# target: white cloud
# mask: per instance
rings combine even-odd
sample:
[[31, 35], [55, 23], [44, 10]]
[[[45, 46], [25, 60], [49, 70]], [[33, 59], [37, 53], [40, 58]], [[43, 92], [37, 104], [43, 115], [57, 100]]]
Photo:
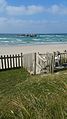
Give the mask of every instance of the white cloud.
[[5, 11], [7, 4], [8, 3], [4, 0], [0, 0], [0, 12], [1, 12]]
[[32, 5], [24, 6], [25, 5], [21, 6], [23, 5], [19, 6], [14, 6], [8, 5], [7, 1], [5, 0], [0, 0], [0, 13], [3, 12], [7, 15], [5, 16], [9, 15], [7, 16], [17, 16], [21, 15], [19, 16], [26, 15], [31, 15], [41, 13], [47, 13], [48, 15], [48, 13], [52, 14], [61, 15], [67, 15], [67, 7], [63, 6], [64, 5], [59, 5], [55, 4], [51, 6], [48, 7], [36, 5]]
[[53, 5], [47, 9], [45, 10], [49, 13], [60, 15], [67, 15], [67, 8], [65, 6], [61, 5]]
[[0, 0], [0, 13], [3, 12], [5, 12], [6, 15], [12, 15], [10, 16], [14, 15], [12, 16], [25, 15], [30, 15], [40, 13], [44, 11], [44, 7], [42, 6], [31, 5], [29, 6], [30, 5], [26, 6], [21, 6], [23, 5], [19, 6], [12, 6], [8, 5], [7, 1], [5, 0]]
[[[22, 20], [22, 16], [20, 20], [19, 17], [20, 19], [19, 14], [20, 16], [25, 15], [30, 15], [42, 13], [45, 14], [45, 13], [55, 15], [57, 16], [60, 15], [58, 16], [63, 15], [67, 15], [67, 8], [65, 6], [61, 5], [53, 5], [49, 7], [46, 8], [45, 6], [40, 6], [32, 5], [28, 6], [30, 5], [26, 6], [9, 6], [7, 2], [5, 1], [7, 0], [0, 0], [0, 16], [2, 16], [1, 15], [5, 17], [1, 17], [0, 18], [0, 33], [4, 32], [8, 32], [12, 33], [17, 32], [15, 33], [22, 32], [20, 33], [26, 32], [24, 33], [29, 32], [44, 32], [42, 33], [51, 32], [67, 32], [67, 22], [61, 22], [61, 23], [60, 25], [60, 20], [59, 18], [59, 22], [55, 22], [53, 21], [51, 22], [49, 18], [49, 21], [44, 21], [43, 19], [47, 19], [43, 17], [42, 19], [42, 21], [36, 20], [38, 21], [28, 20]], [[31, 17], [30, 18], [31, 20]]]
[[29, 20], [14, 19], [13, 18], [11, 19], [12, 18], [9, 19], [4, 17], [0, 17], [0, 33], [32, 33], [30, 32], [35, 33], [50, 33], [50, 32], [54, 33], [59, 32], [57, 33], [63, 32], [67, 32], [67, 22], [63, 21], [63, 23], [62, 21], [60, 25], [60, 21], [49, 21], [51, 20], [47, 21], [41, 21], [37, 20], [39, 21]]
[[67, 15], [67, 8], [65, 6], [61, 5], [55, 5], [55, 4], [51, 6], [46, 8], [45, 6], [38, 6], [34, 5], [28, 6], [11, 6], [7, 5], [6, 8], [6, 14], [13, 16], [12, 15], [14, 16], [23, 15], [31, 15], [41, 13], [47, 13], [59, 15]]
[[26, 20], [17, 19], [13, 19], [9, 18], [11, 19], [6, 18], [2, 18], [4, 17], [0, 18], [0, 33], [6, 33], [4, 32], [9, 33], [18, 33], [22, 32], [20, 33], [32, 32], [36, 33], [37, 32], [43, 32], [46, 26], [46, 21], [40, 21]]
[[44, 10], [45, 9], [41, 6], [32, 5], [30, 6], [25, 7], [27, 6], [18, 6], [20, 7], [12, 6], [7, 6], [6, 8], [8, 16], [9, 15], [30, 15], [43, 12]]

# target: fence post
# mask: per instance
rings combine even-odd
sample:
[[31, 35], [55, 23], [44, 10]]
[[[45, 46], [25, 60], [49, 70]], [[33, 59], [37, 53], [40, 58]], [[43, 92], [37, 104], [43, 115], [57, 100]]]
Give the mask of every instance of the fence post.
[[54, 54], [53, 52], [51, 63], [51, 73], [54, 73], [54, 67], [55, 59]]
[[52, 70], [52, 55], [49, 60], [49, 71], [51, 74]]
[[12, 68], [12, 64], [11, 55], [10, 56], [10, 68]]
[[36, 73], [36, 53], [34, 53], [34, 76]]
[[21, 52], [21, 69], [23, 66], [23, 54]]
[[16, 60], [15, 58], [16, 64], [16, 69], [17, 67], [17, 53], [15, 56]]
[[7, 66], [9, 70], [9, 58], [7, 54]]
[[61, 60], [62, 56], [61, 58], [61, 52], [60, 54], [60, 66], [62, 63], [62, 58]]
[[6, 70], [6, 58], [4, 54], [4, 64]]
[[66, 63], [67, 61], [67, 51], [66, 53]]
[[3, 62], [3, 58], [1, 54], [1, 61], [2, 67], [0, 68], [4, 69]]
[[18, 53], [18, 67], [20, 67], [20, 55]]
[[14, 54], [13, 57], [13, 69], [15, 67], [14, 60]]
[[65, 54], [65, 64], [66, 62], [66, 52]]

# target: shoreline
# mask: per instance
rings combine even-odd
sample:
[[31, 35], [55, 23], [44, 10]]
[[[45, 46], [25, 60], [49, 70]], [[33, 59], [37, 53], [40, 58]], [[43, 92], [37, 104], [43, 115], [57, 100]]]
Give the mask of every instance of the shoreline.
[[0, 55], [4, 55], [17, 54], [24, 53], [24, 54], [36, 52], [37, 53], [38, 52], [42, 53], [51, 52], [57, 51], [64, 52], [62, 51], [67, 50], [67, 44], [43, 44], [39, 45], [18, 45], [20, 46], [16, 45], [0, 45]]

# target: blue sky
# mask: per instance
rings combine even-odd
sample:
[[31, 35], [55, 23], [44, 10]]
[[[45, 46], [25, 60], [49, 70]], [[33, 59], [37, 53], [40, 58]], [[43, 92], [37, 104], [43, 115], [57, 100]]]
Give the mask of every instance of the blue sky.
[[0, 33], [67, 33], [67, 0], [0, 0]]

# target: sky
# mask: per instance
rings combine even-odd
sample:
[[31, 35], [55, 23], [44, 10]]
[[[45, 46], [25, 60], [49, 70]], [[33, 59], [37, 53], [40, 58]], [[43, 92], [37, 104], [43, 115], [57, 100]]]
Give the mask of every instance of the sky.
[[0, 0], [0, 33], [67, 33], [67, 0]]

